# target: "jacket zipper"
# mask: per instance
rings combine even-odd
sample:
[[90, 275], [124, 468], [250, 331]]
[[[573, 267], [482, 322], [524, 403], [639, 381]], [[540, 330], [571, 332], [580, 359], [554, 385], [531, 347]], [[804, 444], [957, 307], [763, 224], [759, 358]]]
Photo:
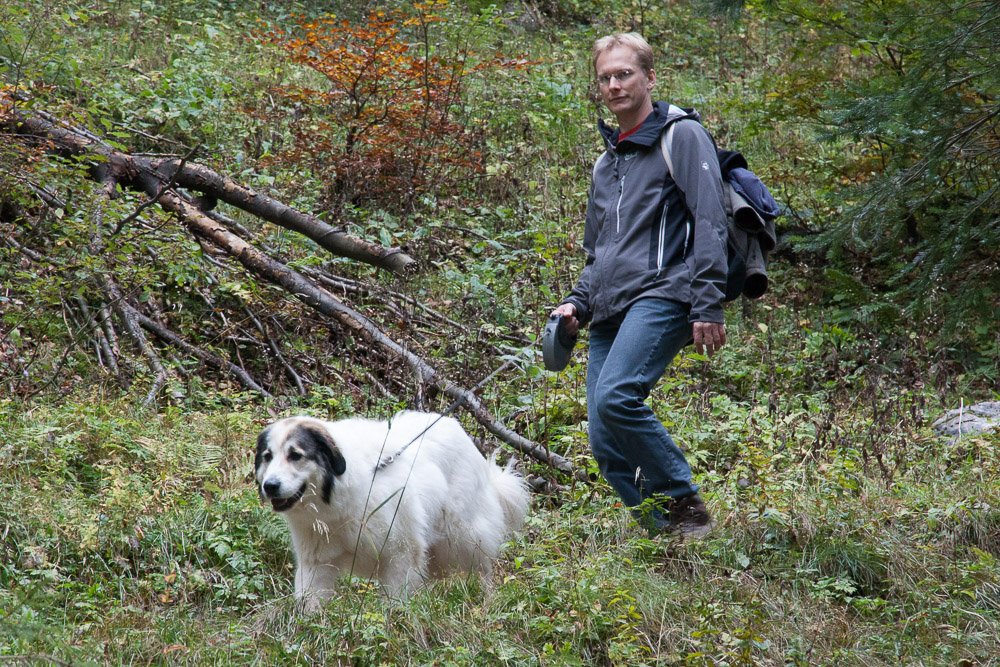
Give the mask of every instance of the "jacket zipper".
[[616, 224], [616, 234], [620, 233], [620, 210], [622, 199], [623, 199], [625, 178], [623, 174], [619, 182], [619, 195], [618, 202], [616, 208], [617, 223]]
[[657, 261], [657, 275], [658, 277], [663, 268], [665, 239], [666, 221], [668, 206], [665, 201], [661, 218], [659, 230], [659, 237]]
[[620, 233], [620, 208], [623, 197], [624, 185], [624, 175], [619, 175], [619, 170], [620, 162], [618, 153], [609, 141], [609, 149], [614, 158], [613, 168], [615, 177], [618, 184], [619, 194], [616, 209], [616, 235]]

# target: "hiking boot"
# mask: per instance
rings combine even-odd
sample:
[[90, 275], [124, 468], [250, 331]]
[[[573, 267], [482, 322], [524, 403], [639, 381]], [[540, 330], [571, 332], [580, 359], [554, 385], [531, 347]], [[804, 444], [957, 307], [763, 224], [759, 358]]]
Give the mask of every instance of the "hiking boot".
[[699, 494], [695, 493], [684, 497], [675, 499], [671, 504], [668, 517], [673, 532], [682, 538], [691, 539], [699, 539], [708, 535], [714, 529], [715, 524], [703, 500]]

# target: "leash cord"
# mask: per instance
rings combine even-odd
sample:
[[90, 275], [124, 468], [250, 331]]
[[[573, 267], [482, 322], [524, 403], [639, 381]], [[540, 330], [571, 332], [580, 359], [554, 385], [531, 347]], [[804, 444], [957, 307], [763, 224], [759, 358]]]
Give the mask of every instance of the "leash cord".
[[[380, 471], [392, 463], [410, 447], [416, 442], [441, 419], [448, 416], [457, 409], [460, 404], [466, 400], [466, 394], [464, 393], [455, 399], [448, 408], [416, 435], [405, 445], [394, 454], [385, 459], [380, 460], [374, 469], [374, 473]], [[473, 394], [480, 389], [494, 378], [501, 372], [514, 364], [514, 359], [508, 359], [505, 363], [492, 372], [466, 392]]]

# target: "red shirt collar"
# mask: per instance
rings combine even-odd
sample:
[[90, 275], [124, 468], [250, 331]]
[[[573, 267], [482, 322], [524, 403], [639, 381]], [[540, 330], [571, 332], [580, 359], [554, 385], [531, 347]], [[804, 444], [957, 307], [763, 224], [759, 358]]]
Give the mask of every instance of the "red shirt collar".
[[618, 139], [618, 143], [635, 133], [641, 126], [641, 122], [640, 124], [628, 131], [629, 132], [620, 133]]

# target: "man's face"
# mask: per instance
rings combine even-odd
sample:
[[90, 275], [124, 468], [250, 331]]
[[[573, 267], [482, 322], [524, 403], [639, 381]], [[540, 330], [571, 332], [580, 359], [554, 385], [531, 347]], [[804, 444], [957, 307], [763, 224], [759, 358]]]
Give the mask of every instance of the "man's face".
[[596, 70], [601, 96], [608, 109], [620, 120], [624, 116], [629, 117], [639, 113], [647, 104], [651, 104], [650, 92], [656, 75], [651, 71], [647, 76], [637, 62], [636, 52], [626, 46], [617, 46], [600, 54], [596, 61]]

